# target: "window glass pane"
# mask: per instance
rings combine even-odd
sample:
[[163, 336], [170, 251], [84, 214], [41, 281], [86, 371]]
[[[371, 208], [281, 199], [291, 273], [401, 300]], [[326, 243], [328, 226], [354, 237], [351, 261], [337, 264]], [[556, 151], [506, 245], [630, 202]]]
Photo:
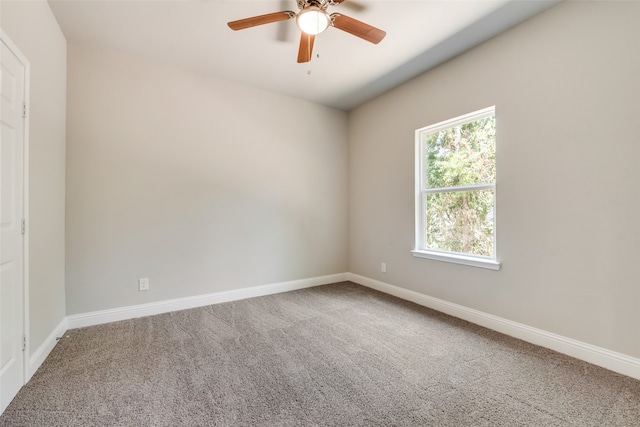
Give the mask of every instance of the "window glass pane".
[[493, 257], [494, 209], [494, 189], [438, 193], [426, 195], [426, 247], [430, 249]]
[[421, 137], [425, 143], [426, 169], [426, 188], [432, 188], [452, 187], [484, 183], [495, 183], [495, 115], [471, 122], [430, 133], [425, 132]]

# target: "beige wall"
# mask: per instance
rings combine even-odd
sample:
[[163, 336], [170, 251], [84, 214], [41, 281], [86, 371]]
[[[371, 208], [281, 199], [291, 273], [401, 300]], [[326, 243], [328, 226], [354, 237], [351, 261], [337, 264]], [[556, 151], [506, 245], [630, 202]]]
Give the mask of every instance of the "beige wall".
[[[347, 115], [343, 112], [225, 82], [182, 69], [109, 51], [70, 46], [68, 68], [67, 227], [67, 315], [338, 273], [347, 272]], [[150, 278], [150, 291], [139, 293], [136, 281], [142, 277]]]
[[[640, 256], [639, 138], [640, 60], [640, 2], [565, 2], [350, 113], [350, 223], [350, 272], [355, 273], [635, 357], [640, 357], [638, 330], [640, 324], [638, 263]], [[503, 270], [498, 272], [412, 257], [414, 209], [414, 129], [495, 104], [497, 113], [497, 247]], [[382, 261], [387, 262], [387, 274], [379, 272]]]
[[65, 316], [65, 140], [66, 104], [66, 41], [46, 1], [1, 1], [0, 6], [1, 28], [28, 59], [31, 67], [30, 96], [29, 108], [30, 112], [29, 169], [29, 278], [29, 320], [30, 352], [36, 351]]

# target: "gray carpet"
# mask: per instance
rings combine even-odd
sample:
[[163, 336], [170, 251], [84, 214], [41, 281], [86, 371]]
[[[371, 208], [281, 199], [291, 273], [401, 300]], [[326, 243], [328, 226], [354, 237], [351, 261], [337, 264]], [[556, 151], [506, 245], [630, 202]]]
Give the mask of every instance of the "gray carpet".
[[2, 426], [471, 426], [640, 426], [640, 382], [413, 304], [348, 282], [69, 331], [31, 380], [16, 397], [0, 418]]

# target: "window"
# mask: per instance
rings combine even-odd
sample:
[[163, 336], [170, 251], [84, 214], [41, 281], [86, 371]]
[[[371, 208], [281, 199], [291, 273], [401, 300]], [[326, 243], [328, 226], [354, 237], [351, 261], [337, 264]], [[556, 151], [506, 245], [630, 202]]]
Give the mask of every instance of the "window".
[[495, 184], [496, 172], [495, 149], [495, 106], [416, 130], [416, 227], [415, 246], [413, 252], [415, 256], [494, 269], [501, 268], [496, 258], [496, 216], [495, 209], [496, 191]]

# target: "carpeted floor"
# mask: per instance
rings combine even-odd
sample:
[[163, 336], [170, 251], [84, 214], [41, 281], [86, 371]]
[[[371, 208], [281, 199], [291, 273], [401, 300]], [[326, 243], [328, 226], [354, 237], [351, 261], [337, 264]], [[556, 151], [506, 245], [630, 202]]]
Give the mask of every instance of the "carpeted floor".
[[348, 282], [69, 331], [31, 380], [16, 397], [0, 418], [2, 426], [445, 426], [640, 426], [640, 382], [413, 304]]

